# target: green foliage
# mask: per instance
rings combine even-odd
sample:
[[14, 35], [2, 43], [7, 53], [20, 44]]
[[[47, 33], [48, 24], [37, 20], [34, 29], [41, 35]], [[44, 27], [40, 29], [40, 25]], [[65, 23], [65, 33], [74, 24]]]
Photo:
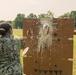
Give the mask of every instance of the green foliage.
[[70, 13], [64, 13], [63, 15], [59, 16], [59, 18], [70, 18]]
[[74, 24], [76, 28], [76, 11], [71, 11], [71, 18], [74, 18]]
[[72, 18], [76, 18], [76, 11], [71, 11], [71, 15], [70, 13], [71, 17]]
[[12, 21], [12, 28], [15, 29], [16, 28], [15, 21]]
[[47, 14], [41, 14], [37, 16], [39, 17], [37, 18], [45, 18]]
[[74, 20], [74, 25], [76, 28], [76, 11], [71, 11], [71, 12], [63, 14], [64, 15], [59, 16], [59, 18], [73, 18]]
[[76, 11], [72, 11], [70, 12], [62, 14], [64, 15], [59, 16], [59, 18], [76, 18]]
[[47, 13], [45, 13], [38, 15], [38, 18], [44, 18], [53, 17], [53, 13], [51, 11], [47, 11]]
[[29, 18], [37, 18], [37, 16], [35, 14], [31, 13], [26, 17]]
[[74, 20], [75, 28], [76, 26], [76, 18], [75, 16]]
[[11, 21], [6, 21], [11, 24], [13, 22]]
[[25, 15], [23, 14], [18, 14], [12, 24], [13, 28], [20, 29], [22, 29], [22, 22], [25, 17]]
[[0, 20], [0, 24], [2, 22], [6, 22], [4, 20]]

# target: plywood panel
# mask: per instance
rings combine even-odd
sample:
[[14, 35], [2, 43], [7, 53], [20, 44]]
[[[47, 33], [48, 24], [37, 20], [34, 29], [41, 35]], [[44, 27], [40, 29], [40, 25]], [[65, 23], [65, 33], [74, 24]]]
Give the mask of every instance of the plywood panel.
[[[59, 19], [57, 18], [56, 20], [56, 18], [52, 21], [56, 24], [52, 26], [54, 27], [54, 28], [52, 36], [53, 37], [52, 44], [50, 47], [45, 46], [44, 49], [44, 51], [37, 51], [38, 43], [39, 35], [40, 21], [39, 19], [24, 19], [23, 24], [23, 36], [27, 36], [28, 37], [26, 41], [25, 39], [26, 45], [27, 46], [30, 48], [28, 52], [27, 57], [22, 58], [24, 59], [24, 73], [27, 75], [46, 75], [44, 74], [49, 75], [72, 75], [72, 67], [73, 61], [72, 61], [68, 59], [73, 59], [73, 34], [74, 20], [72, 19]], [[47, 20], [49, 19], [44, 19], [48, 22]]]

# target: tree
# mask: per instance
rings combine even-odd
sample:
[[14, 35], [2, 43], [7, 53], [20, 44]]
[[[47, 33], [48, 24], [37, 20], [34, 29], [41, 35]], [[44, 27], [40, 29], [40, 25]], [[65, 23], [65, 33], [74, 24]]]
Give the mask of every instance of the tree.
[[76, 27], [76, 16], [75, 14], [74, 23], [75, 29]]
[[26, 17], [29, 18], [37, 18], [37, 16], [35, 14], [31, 13]]
[[72, 18], [76, 18], [76, 11], [71, 11], [70, 17]]
[[12, 21], [12, 27], [13, 29], [17, 28], [15, 24], [15, 21]]
[[76, 11], [71, 11], [71, 13], [70, 17], [73, 18], [74, 18], [74, 25], [76, 28]]
[[64, 13], [63, 15], [59, 16], [59, 18], [70, 18], [70, 13]]
[[11, 21], [6, 21], [11, 24], [13, 22]]
[[0, 20], [0, 24], [2, 22], [5, 22], [5, 20]]
[[74, 25], [76, 28], [76, 11], [71, 11], [71, 12], [63, 14], [64, 15], [59, 16], [59, 18], [66, 18], [64, 17], [69, 18], [73, 18], [74, 20]]
[[37, 18], [45, 18], [46, 16], [46, 14], [41, 14], [37, 16], [39, 17]]
[[22, 14], [19, 13], [15, 19], [12, 24], [13, 24], [13, 27], [17, 29], [20, 28], [22, 29], [23, 27], [22, 26], [22, 22], [25, 17], [25, 16], [26, 15]]
[[51, 11], [47, 11], [47, 13], [45, 13], [38, 15], [38, 18], [52, 18], [53, 17], [53, 13]]

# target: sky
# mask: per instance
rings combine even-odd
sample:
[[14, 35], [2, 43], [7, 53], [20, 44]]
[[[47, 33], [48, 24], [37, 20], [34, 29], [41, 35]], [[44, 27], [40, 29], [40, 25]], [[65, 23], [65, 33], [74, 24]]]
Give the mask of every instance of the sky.
[[14, 20], [16, 18], [17, 14], [22, 13], [20, 14], [25, 14], [25, 17], [31, 13], [33, 13], [37, 15], [41, 14], [42, 13], [47, 13], [47, 11], [49, 11], [53, 12], [55, 17], [57, 17], [64, 14], [65, 13], [70, 12], [74, 10], [76, 10], [76, 0], [0, 0], [0, 20]]

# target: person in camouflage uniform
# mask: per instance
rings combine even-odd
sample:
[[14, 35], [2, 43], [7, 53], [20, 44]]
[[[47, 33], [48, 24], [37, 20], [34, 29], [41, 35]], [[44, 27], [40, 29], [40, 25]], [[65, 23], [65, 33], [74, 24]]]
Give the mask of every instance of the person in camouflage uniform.
[[6, 23], [1, 23], [0, 26], [0, 75], [22, 75], [22, 68], [20, 60], [20, 50], [25, 48], [25, 41], [23, 39], [16, 37], [12, 34], [12, 28], [10, 24], [5, 22]]

